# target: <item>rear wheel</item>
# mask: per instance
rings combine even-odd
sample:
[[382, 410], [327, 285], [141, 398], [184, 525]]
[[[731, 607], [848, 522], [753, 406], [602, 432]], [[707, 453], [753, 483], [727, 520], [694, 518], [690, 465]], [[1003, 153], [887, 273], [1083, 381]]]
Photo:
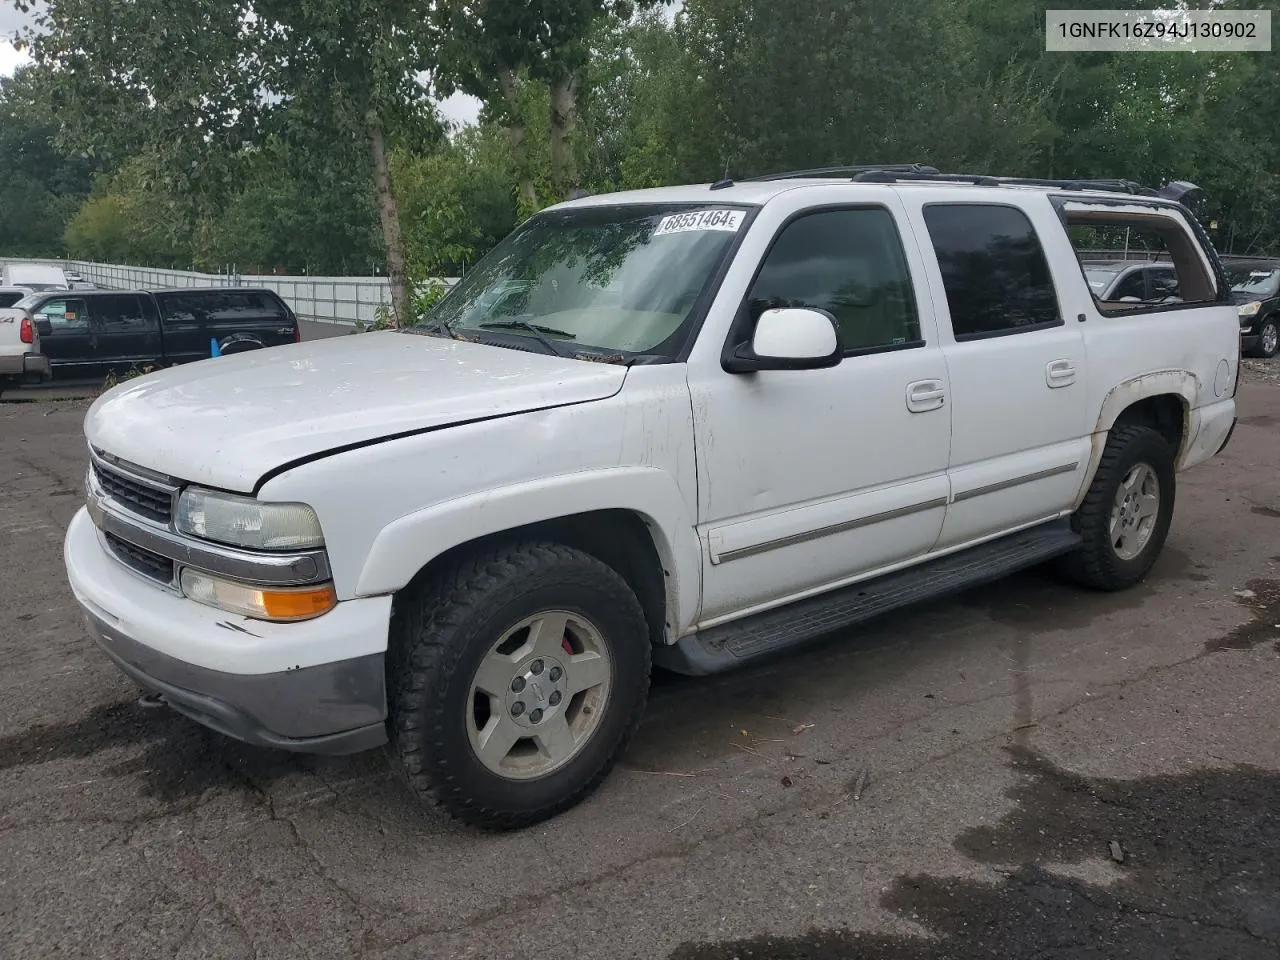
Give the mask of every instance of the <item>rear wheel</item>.
[[556, 543], [526, 543], [496, 548], [474, 557], [396, 601], [390, 683], [392, 748], [413, 790], [469, 824], [505, 830], [538, 822], [575, 805], [602, 781], [636, 728], [648, 693], [650, 651], [646, 621], [634, 593], [614, 570], [588, 554]]
[[1143, 579], [1161, 552], [1171, 523], [1175, 493], [1174, 452], [1163, 436], [1147, 426], [1134, 425], [1113, 427], [1086, 498], [1071, 520], [1073, 527], [1083, 539], [1081, 550], [1064, 558], [1060, 568], [1073, 579], [1095, 589], [1114, 591], [1130, 587]]

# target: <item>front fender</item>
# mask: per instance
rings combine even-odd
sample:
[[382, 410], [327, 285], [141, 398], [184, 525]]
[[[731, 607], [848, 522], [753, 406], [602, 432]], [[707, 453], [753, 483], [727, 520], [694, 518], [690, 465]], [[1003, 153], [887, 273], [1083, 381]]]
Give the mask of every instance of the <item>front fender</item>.
[[588, 471], [522, 483], [444, 501], [402, 517], [383, 528], [374, 541], [357, 580], [356, 596], [374, 596], [399, 591], [430, 561], [453, 548], [483, 537], [530, 524], [593, 511], [619, 509], [635, 513], [647, 524], [666, 576], [667, 618], [676, 636], [688, 629], [697, 619], [701, 581], [701, 554], [693, 520], [689, 517], [675, 479], [660, 469], [641, 467], [618, 467]]

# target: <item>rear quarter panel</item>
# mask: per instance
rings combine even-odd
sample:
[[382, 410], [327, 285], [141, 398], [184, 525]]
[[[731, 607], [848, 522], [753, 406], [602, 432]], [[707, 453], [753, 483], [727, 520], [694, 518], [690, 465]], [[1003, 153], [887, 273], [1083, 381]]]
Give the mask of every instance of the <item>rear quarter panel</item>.
[[[1223, 301], [1180, 305], [1127, 314], [1107, 315], [1100, 312], [1089, 290], [1066, 231], [1058, 229], [1043, 237], [1064, 307], [1080, 319], [1089, 368], [1087, 400], [1094, 423], [1094, 454], [1098, 457], [1107, 432], [1127, 407], [1148, 396], [1173, 393], [1181, 397], [1186, 404], [1183, 442], [1178, 465], [1184, 468], [1216, 452], [1216, 445], [1206, 456], [1200, 451], [1214, 439], [1200, 434], [1203, 426], [1224, 434], [1234, 416], [1234, 390], [1240, 358], [1238, 311], [1222, 290]], [[1197, 245], [1211, 270], [1217, 263], [1216, 254], [1197, 239]], [[1180, 214], [1174, 218], [1189, 234], [1195, 233]]]

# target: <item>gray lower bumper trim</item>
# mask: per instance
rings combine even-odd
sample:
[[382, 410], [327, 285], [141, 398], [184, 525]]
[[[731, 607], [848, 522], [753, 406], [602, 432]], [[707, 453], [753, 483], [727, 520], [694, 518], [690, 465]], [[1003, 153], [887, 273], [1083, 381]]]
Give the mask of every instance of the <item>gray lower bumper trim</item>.
[[175, 659], [128, 638], [92, 614], [87, 614], [89, 630], [118, 667], [143, 689], [160, 694], [173, 709], [221, 733], [249, 743], [300, 752], [328, 754], [350, 754], [373, 748], [387, 742], [384, 657], [378, 654], [295, 670], [261, 675], [241, 675], [212, 670]]

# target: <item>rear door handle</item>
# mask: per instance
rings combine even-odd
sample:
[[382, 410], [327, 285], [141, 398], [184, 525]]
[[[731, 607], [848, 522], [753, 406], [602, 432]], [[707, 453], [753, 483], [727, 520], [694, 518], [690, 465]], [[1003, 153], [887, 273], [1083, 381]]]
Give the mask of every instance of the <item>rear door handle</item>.
[[1069, 385], [1075, 381], [1076, 369], [1073, 363], [1066, 359], [1051, 361], [1046, 367], [1046, 382], [1050, 388], [1059, 388]]
[[942, 381], [934, 380], [925, 380], [911, 383], [907, 387], [906, 401], [909, 411], [916, 413], [927, 412], [941, 408], [945, 402], [945, 386]]

